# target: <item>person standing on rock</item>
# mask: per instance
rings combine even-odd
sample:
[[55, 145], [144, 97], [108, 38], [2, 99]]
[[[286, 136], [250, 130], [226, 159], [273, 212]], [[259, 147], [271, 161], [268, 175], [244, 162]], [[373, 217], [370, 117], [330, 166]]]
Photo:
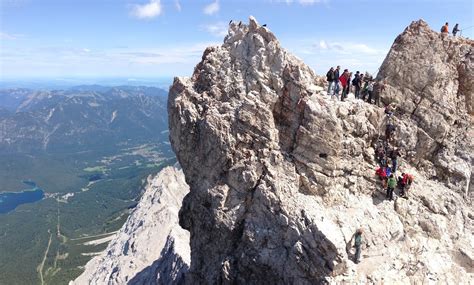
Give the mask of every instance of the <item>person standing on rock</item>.
[[350, 93], [351, 87], [351, 82], [352, 74], [354, 73], [350, 72], [349, 72], [347, 77], [347, 81], [346, 92], [345, 98], [347, 98], [349, 93]]
[[328, 71], [326, 75], [328, 84], [328, 90], [327, 92], [328, 96], [332, 95], [334, 91], [335, 78], [334, 74], [335, 74], [334, 68], [332, 66], [329, 71]]
[[458, 31], [459, 32], [460, 30], [458, 26], [460, 25], [457, 23], [456, 23], [452, 31], [453, 36], [455, 37]]
[[340, 83], [341, 83], [342, 88], [341, 101], [345, 101], [344, 100], [346, 96], [347, 86], [349, 73], [347, 69], [345, 69], [343, 73], [339, 78]]
[[446, 22], [445, 25], [442, 26], [441, 31], [442, 36], [447, 36], [449, 33], [449, 29], [448, 22]]
[[364, 102], [366, 100], [368, 92], [368, 86], [369, 82], [366, 76], [362, 75], [361, 83], [361, 87], [363, 85], [361, 92], [361, 98]]
[[354, 259], [355, 264], [360, 263], [361, 250], [362, 240], [362, 236], [363, 232], [362, 228], [360, 228], [355, 232], [355, 236], [354, 243], [356, 249]]
[[357, 71], [355, 75], [353, 81], [352, 79], [352, 84], [354, 87], [355, 88], [354, 95], [356, 99], [359, 99], [360, 95], [361, 83], [361, 76], [359, 71]]
[[387, 189], [386, 198], [390, 200], [391, 202], [393, 199], [393, 192], [397, 184], [397, 182], [393, 174], [390, 174], [390, 177], [388, 178], [387, 185]]
[[367, 102], [370, 104], [372, 104], [373, 95], [374, 87], [374, 83], [371, 79], [368, 83], [367, 87], [368, 97]]
[[340, 89], [339, 84], [340, 70], [340, 66], [337, 66], [335, 71], [334, 72], [334, 93], [337, 99], [339, 97], [339, 93]]

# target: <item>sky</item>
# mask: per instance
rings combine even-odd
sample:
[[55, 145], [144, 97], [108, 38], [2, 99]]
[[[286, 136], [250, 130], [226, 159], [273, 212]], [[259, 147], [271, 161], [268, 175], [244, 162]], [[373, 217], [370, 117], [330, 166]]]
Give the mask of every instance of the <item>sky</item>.
[[474, 38], [474, 0], [344, 0], [188, 0], [0, 0], [0, 81], [15, 79], [42, 78], [94, 78], [123, 77], [132, 80], [139, 78], [155, 78], [191, 75], [206, 46], [222, 44], [230, 20], [247, 22], [251, 14], [262, 24], [266, 24], [279, 40], [282, 46], [302, 59], [319, 74], [325, 74], [330, 66], [340, 65], [345, 68], [376, 73], [395, 38], [413, 21], [422, 18], [437, 32], [447, 20], [451, 30], [455, 23], [459, 23], [464, 37]]

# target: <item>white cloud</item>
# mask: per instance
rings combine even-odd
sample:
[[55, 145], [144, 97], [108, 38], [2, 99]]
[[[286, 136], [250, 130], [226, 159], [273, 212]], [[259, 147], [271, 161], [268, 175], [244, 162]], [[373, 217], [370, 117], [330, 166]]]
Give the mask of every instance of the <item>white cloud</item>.
[[131, 15], [139, 19], [151, 19], [160, 15], [162, 11], [160, 0], [150, 0], [150, 2], [146, 4], [140, 5], [134, 5], [131, 12]]
[[218, 12], [220, 8], [218, 0], [216, 0], [216, 1], [204, 7], [203, 12], [208, 15], [212, 15]]
[[224, 22], [219, 22], [217, 23], [204, 25], [200, 28], [203, 30], [217, 37], [224, 37], [227, 35], [228, 29], [228, 25]]
[[311, 5], [322, 2], [326, 2], [328, 0], [271, 0], [271, 2], [275, 2], [279, 3], [283, 2], [289, 5], [294, 3], [298, 3], [305, 6]]
[[15, 35], [3, 32], [0, 32], [0, 40], [16, 40], [18, 37], [18, 35]]
[[179, 0], [175, 0], [175, 7], [177, 11], [181, 12], [182, 8]]
[[390, 47], [377, 42], [359, 42], [350, 40], [346, 41], [341, 41], [322, 39], [290, 39], [281, 39], [283, 45], [291, 52], [302, 59], [307, 64], [313, 68], [319, 74], [325, 74], [330, 67], [338, 65], [351, 71], [359, 71], [363, 72], [367, 71], [372, 74], [375, 74], [383, 61]]
[[203, 53], [206, 47], [220, 45], [215, 42], [194, 43], [172, 44], [158, 48], [124, 48], [94, 49], [62, 47], [20, 48], [5, 47], [0, 54], [0, 61], [4, 67], [0, 71], [0, 78], [3, 70], [9, 70], [9, 76], [25, 76], [25, 72], [30, 70], [34, 73], [27, 75], [36, 75], [40, 73], [46, 76], [72, 75], [83, 74], [87, 75], [96, 74], [102, 74], [113, 76], [140, 76], [144, 75], [148, 76], [157, 74], [175, 76], [189, 76], [196, 64], [200, 62]]
[[321, 39], [318, 43], [313, 44], [313, 48], [317, 50], [335, 51], [341, 54], [371, 54], [375, 55], [386, 52], [385, 50], [381, 50], [374, 48], [370, 47], [366, 44], [350, 42], [329, 42]]
[[298, 2], [302, 5], [312, 5], [321, 1], [317, 0], [299, 0]]

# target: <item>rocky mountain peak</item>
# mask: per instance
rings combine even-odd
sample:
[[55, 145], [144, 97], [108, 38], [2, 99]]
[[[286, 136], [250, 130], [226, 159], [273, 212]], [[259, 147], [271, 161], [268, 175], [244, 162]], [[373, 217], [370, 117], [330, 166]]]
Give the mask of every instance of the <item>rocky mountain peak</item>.
[[[454, 50], [465, 51], [464, 40], [446, 39], [428, 29], [423, 21], [415, 22], [397, 38], [379, 72], [379, 79], [386, 83], [386, 90], [380, 94], [384, 102], [400, 104], [392, 119], [397, 131], [391, 147], [400, 146], [405, 154], [399, 163], [399, 173], [408, 172], [416, 177], [409, 199], [385, 200], [382, 185], [374, 175], [377, 164], [374, 159], [374, 149], [378, 141], [383, 138], [388, 119], [381, 107], [353, 100], [346, 102], [333, 102], [321, 91], [320, 80], [311, 69], [300, 60], [283, 49], [270, 31], [251, 18], [249, 24], [231, 23], [228, 35], [221, 46], [206, 49], [191, 78], [176, 78], [170, 90], [168, 105], [171, 142], [190, 188], [180, 212], [180, 224], [191, 233], [191, 266], [186, 278], [189, 284], [243, 283], [310, 284], [325, 282], [424, 282], [429, 280], [452, 283], [469, 278], [472, 268], [472, 218], [469, 201], [464, 199], [472, 172], [472, 149], [467, 142], [468, 130], [452, 126], [455, 120], [448, 120], [449, 116], [463, 118], [463, 111], [434, 107], [438, 96], [445, 95], [441, 102], [446, 102], [459, 90], [464, 90], [465, 98], [471, 98], [472, 90], [464, 87], [456, 89], [457, 75], [472, 77], [470, 56], [465, 59], [466, 72], [459, 72], [456, 64], [463, 60], [440, 53], [440, 49], [450, 42]], [[358, 266], [353, 263], [353, 233], [360, 228], [364, 231], [364, 258]], [[445, 74], [439, 81], [429, 80], [434, 71]], [[424, 87], [424, 81], [435, 84], [441, 91]], [[453, 106], [464, 99], [456, 94]]]
[[412, 153], [411, 163], [418, 166], [428, 174], [447, 183], [450, 187], [466, 194], [470, 192], [472, 172], [472, 120], [474, 101], [474, 84], [472, 79], [474, 75], [474, 41], [468, 39], [443, 35], [432, 30], [422, 19], [411, 23], [402, 34], [396, 38], [389, 52], [378, 73], [378, 79], [385, 82], [385, 91], [381, 94], [384, 104], [396, 104], [397, 108], [396, 117], [401, 130], [402, 136], [397, 145]]

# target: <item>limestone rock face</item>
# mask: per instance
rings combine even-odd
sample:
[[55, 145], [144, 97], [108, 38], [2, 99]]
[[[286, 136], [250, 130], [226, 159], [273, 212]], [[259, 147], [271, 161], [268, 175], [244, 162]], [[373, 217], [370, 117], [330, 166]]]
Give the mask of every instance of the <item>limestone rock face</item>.
[[[171, 142], [191, 190], [184, 199], [180, 214], [180, 225], [191, 233], [191, 266], [186, 276], [187, 284], [316, 284], [322, 282], [409, 283], [434, 282], [445, 283], [472, 282], [473, 235], [471, 203], [447, 184], [441, 183], [409, 160], [401, 159], [400, 168], [415, 175], [416, 179], [408, 200], [385, 201], [380, 183], [375, 179], [374, 142], [383, 134], [385, 118], [382, 108], [351, 99], [346, 102], [334, 102], [325, 96], [319, 80], [312, 70], [300, 60], [283, 49], [273, 34], [251, 17], [248, 25], [232, 23], [222, 46], [207, 48], [191, 78], [176, 78], [170, 90], [168, 105]], [[418, 143], [426, 148], [420, 155], [420, 161], [433, 161], [428, 146], [437, 136], [420, 126], [415, 137], [407, 131], [412, 121], [401, 115], [395, 119], [400, 127], [396, 140], [406, 139], [414, 152]], [[359, 226], [364, 229], [361, 263], [356, 265], [351, 261], [354, 253], [352, 236]], [[430, 67], [421, 65], [416, 68], [420, 74], [425, 74]], [[456, 138], [445, 136], [444, 141], [456, 144]], [[433, 131], [442, 128], [427, 124]], [[465, 111], [453, 110], [457, 117]], [[448, 159], [456, 160], [458, 156], [447, 155]], [[458, 171], [468, 172], [462, 165]], [[470, 62], [463, 65], [468, 70]]]
[[149, 179], [146, 190], [137, 206], [104, 252], [87, 263], [84, 273], [71, 283], [76, 285], [89, 284], [182, 284], [184, 280], [184, 273], [188, 270], [190, 263], [189, 232], [182, 229], [178, 224], [178, 214], [183, 197], [188, 193], [189, 189], [185, 182], [183, 172], [173, 167], [166, 167], [155, 177]]
[[474, 189], [474, 183], [471, 183], [474, 147], [472, 117], [474, 113], [474, 41], [458, 37], [447, 37], [430, 29], [426, 22], [419, 20], [411, 24], [402, 34], [397, 37], [378, 74], [378, 79], [385, 81], [386, 89], [382, 96], [382, 100], [386, 103], [396, 103], [398, 107], [397, 115], [399, 119], [403, 120], [405, 139], [400, 141], [400, 146], [413, 153], [412, 162], [439, 179], [446, 182], [449, 187], [456, 189], [464, 194], [473, 193]]

